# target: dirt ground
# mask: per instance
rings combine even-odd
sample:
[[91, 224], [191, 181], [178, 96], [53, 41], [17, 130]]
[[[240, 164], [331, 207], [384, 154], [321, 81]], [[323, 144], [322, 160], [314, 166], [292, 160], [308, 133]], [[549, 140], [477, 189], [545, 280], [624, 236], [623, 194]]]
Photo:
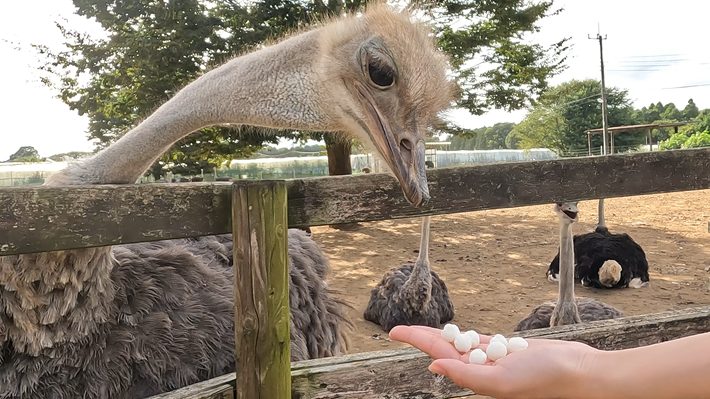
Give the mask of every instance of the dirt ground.
[[[559, 227], [551, 205], [547, 205], [438, 216], [432, 217], [430, 251], [431, 265], [447, 284], [456, 312], [453, 322], [463, 328], [489, 334], [512, 332], [516, 324], [536, 305], [556, 297], [557, 285], [546, 281], [545, 272], [557, 249]], [[627, 232], [643, 247], [649, 261], [651, 281], [650, 287], [640, 289], [600, 290], [576, 286], [577, 296], [591, 297], [609, 303], [629, 315], [645, 314], [710, 304], [710, 244], [706, 245], [710, 215], [710, 190], [609, 199], [605, 200], [607, 225], [612, 232]], [[390, 349], [405, 346], [401, 343], [372, 338], [376, 334], [388, 337], [377, 325], [365, 321], [362, 316], [372, 289], [379, 281], [386, 270], [416, 260], [420, 234], [420, 219], [412, 219], [364, 223], [354, 230], [338, 230], [323, 226], [313, 228], [313, 236], [330, 258], [333, 271], [327, 283], [355, 307], [348, 313], [356, 325], [350, 353]], [[580, 204], [580, 221], [573, 226], [573, 233], [578, 234], [590, 231], [596, 226], [598, 201], [585, 201]]]

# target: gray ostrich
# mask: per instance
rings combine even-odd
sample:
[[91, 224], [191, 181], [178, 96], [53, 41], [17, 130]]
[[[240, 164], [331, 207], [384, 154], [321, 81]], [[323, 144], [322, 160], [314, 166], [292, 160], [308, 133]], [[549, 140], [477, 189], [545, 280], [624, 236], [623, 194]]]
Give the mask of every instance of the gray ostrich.
[[530, 314], [520, 321], [515, 330], [519, 331], [601, 320], [623, 317], [622, 312], [602, 302], [587, 298], [579, 298], [575, 300], [574, 289], [574, 276], [575, 272], [574, 257], [574, 248], [572, 234], [572, 224], [578, 221], [578, 213], [577, 202], [569, 202], [565, 203], [557, 203], [554, 208], [559, 220], [560, 230], [559, 279], [559, 293], [557, 303], [550, 302], [544, 303], [532, 310]]
[[441, 324], [452, 320], [454, 316], [454, 307], [449, 297], [445, 282], [429, 267], [428, 248], [431, 217], [422, 217], [421, 240], [418, 258], [414, 265], [408, 264], [389, 270], [378, 284], [371, 292], [371, 297], [364, 313], [364, 319], [380, 325], [387, 332], [397, 325], [424, 325], [438, 328]]
[[[140, 398], [168, 391], [234, 371], [233, 261], [230, 235], [0, 257], [0, 398]], [[418, 207], [429, 198], [424, 167], [424, 144], [426, 128], [450, 102], [453, 88], [446, 78], [446, 61], [423, 25], [412, 23], [409, 16], [380, 5], [370, 7], [361, 16], [351, 15], [232, 60], [195, 80], [115, 143], [91, 158], [73, 164], [51, 176], [46, 185], [134, 184], [146, 169], [177, 140], [203, 127], [218, 124], [245, 124], [277, 128], [346, 132], [372, 145], [389, 164], [409, 202]], [[291, 330], [294, 360], [341, 353], [346, 322], [338, 303], [329, 297], [322, 280], [328, 269], [326, 257], [304, 232], [289, 230]]]

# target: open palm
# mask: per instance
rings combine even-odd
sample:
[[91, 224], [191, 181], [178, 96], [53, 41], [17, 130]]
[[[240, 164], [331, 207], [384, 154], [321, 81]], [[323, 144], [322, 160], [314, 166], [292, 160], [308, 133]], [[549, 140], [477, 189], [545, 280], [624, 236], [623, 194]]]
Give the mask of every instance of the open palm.
[[[526, 399], [573, 398], [573, 392], [578, 390], [580, 381], [584, 379], [597, 350], [581, 343], [555, 340], [533, 339], [529, 340], [529, 346], [525, 351], [511, 353], [495, 362], [488, 361], [485, 365], [468, 364], [469, 352], [461, 355], [452, 344], [441, 338], [441, 330], [422, 326], [398, 326], [389, 331], [391, 339], [411, 344], [436, 359], [428, 369], [435, 373], [445, 375], [457, 385], [468, 388], [480, 395], [486, 395], [501, 399]], [[492, 337], [482, 335], [480, 349], [485, 350]]]

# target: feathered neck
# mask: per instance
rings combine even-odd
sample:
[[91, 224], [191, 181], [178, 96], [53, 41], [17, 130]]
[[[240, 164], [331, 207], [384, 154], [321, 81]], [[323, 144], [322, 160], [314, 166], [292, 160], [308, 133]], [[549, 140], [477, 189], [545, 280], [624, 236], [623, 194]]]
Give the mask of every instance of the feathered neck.
[[319, 29], [291, 38], [271, 47], [236, 58], [200, 77], [185, 87], [141, 123], [116, 142], [90, 159], [73, 164], [48, 178], [49, 185], [84, 184], [132, 184], [166, 151], [178, 140], [203, 127], [221, 124], [244, 124], [276, 128], [308, 130], [334, 130], [340, 127], [332, 117], [332, 103], [326, 83], [318, 78]]
[[411, 274], [403, 287], [404, 296], [414, 309], [420, 311], [426, 310], [430, 304], [432, 287], [430, 266], [428, 254], [429, 243], [430, 221], [431, 217], [427, 216], [422, 218], [421, 237], [419, 253], [418, 257], [412, 269]]
[[572, 223], [560, 219], [560, 260], [559, 265], [560, 269], [559, 286], [559, 291], [558, 304], [567, 303], [574, 303], [575, 299], [574, 290], [574, 274], [575, 270], [574, 259], [574, 248], [572, 232]]

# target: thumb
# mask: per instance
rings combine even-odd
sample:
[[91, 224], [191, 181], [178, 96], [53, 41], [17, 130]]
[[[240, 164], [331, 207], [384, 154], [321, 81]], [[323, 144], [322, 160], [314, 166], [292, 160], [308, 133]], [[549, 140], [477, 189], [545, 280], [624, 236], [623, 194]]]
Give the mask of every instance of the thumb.
[[495, 366], [491, 365], [474, 365], [465, 363], [459, 360], [449, 359], [440, 359], [434, 361], [429, 368], [430, 371], [437, 374], [444, 375], [450, 379], [458, 386], [468, 388], [472, 390], [477, 394], [484, 394], [490, 390], [491, 386], [495, 384], [493, 376], [495, 372]]

